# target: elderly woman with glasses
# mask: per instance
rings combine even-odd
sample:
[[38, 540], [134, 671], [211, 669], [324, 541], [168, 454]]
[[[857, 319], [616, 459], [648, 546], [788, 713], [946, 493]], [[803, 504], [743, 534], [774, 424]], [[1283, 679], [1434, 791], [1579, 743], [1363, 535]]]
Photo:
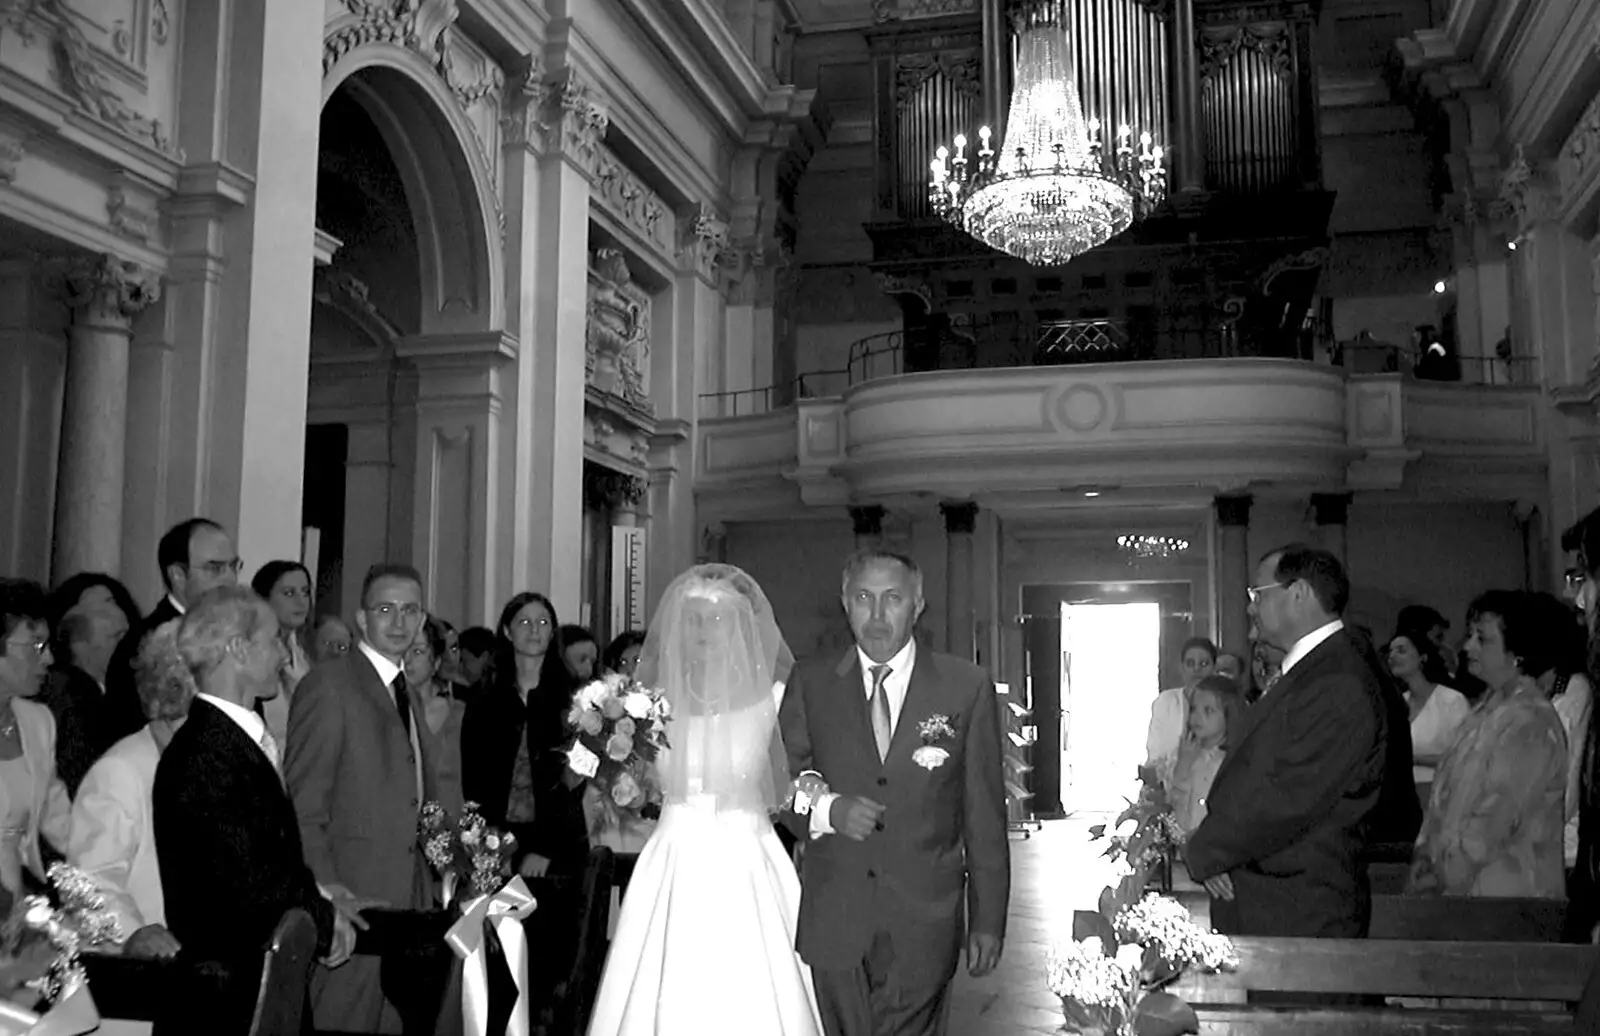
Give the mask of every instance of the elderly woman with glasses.
[[1560, 649], [1559, 632], [1546, 624], [1538, 595], [1522, 591], [1490, 591], [1473, 602], [1468, 613], [1469, 637], [1464, 648], [1471, 672], [1485, 683], [1488, 691], [1460, 727], [1454, 742], [1437, 767], [1426, 817], [1414, 851], [1410, 885], [1411, 892], [1490, 897], [1559, 898], [1566, 896], [1563, 860], [1564, 801], [1567, 775], [1566, 739], [1558, 713], [1537, 684], [1537, 676], [1550, 669]]
[[48, 708], [32, 699], [39, 693], [52, 660], [46, 595], [42, 588], [29, 580], [0, 579], [0, 630], [4, 635], [4, 654], [0, 656], [0, 888], [14, 895], [25, 892], [25, 872], [38, 882], [46, 880], [40, 837], [59, 851], [65, 849], [70, 826], [70, 802], [66, 788], [56, 773], [56, 723]]

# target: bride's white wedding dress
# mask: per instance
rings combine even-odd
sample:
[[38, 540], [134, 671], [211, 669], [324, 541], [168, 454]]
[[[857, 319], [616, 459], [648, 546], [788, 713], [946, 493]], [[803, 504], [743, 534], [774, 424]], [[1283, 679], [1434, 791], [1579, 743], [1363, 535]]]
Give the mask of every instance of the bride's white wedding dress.
[[[763, 808], [718, 806], [715, 797], [690, 793], [683, 802], [668, 802], [629, 882], [589, 1028], [589, 1036], [821, 1036], [810, 972], [793, 949], [801, 889], [797, 875]], [[694, 727], [712, 722], [722, 727], [717, 736], [748, 750], [756, 773], [774, 734], [772, 709], [752, 709], [713, 717], [680, 716], [671, 724], [674, 743], [692, 746], [702, 741]]]

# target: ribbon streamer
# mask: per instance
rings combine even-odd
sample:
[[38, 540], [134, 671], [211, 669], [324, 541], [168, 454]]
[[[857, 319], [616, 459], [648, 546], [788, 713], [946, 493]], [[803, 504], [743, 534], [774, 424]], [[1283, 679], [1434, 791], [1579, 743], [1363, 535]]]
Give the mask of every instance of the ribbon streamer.
[[465, 903], [462, 917], [446, 932], [446, 942], [464, 963], [462, 1001], [464, 1022], [468, 1036], [489, 1036], [490, 1002], [488, 963], [484, 946], [486, 925], [491, 925], [504, 950], [504, 956], [517, 990], [517, 999], [505, 1029], [505, 1036], [530, 1036], [528, 981], [527, 977], [528, 949], [522, 922], [537, 907], [537, 901], [520, 877], [515, 877], [492, 896], [479, 896]]
[[94, 1031], [101, 1025], [101, 1019], [86, 986], [80, 986], [73, 993], [52, 1008], [43, 1016], [4, 1000], [0, 1000], [0, 1036], [77, 1036]]

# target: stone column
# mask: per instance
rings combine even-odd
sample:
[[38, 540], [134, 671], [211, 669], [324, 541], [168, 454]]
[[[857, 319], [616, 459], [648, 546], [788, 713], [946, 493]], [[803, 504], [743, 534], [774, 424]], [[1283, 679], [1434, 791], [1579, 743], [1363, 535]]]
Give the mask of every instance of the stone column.
[[1348, 573], [1347, 540], [1347, 525], [1348, 511], [1352, 498], [1352, 493], [1316, 493], [1311, 496], [1311, 508], [1316, 537], [1322, 547], [1335, 555], [1346, 567]]
[[975, 660], [975, 648], [973, 567], [975, 526], [979, 508], [975, 502], [941, 502], [940, 510], [944, 520], [946, 536], [946, 648], [949, 653], [965, 660]]
[[52, 573], [54, 582], [83, 571], [121, 574], [123, 486], [125, 479], [129, 359], [133, 317], [160, 297], [159, 280], [151, 271], [108, 254], [71, 260], [64, 278], [68, 304], [74, 310], [68, 344], [56, 502]]
[[886, 516], [886, 509], [880, 505], [850, 506], [849, 511], [853, 526], [857, 550], [881, 546], [884, 520]]
[[0, 355], [4, 373], [0, 378], [0, 441], [7, 445], [0, 453], [0, 515], [0, 572], [49, 584], [50, 556], [43, 546], [51, 541], [62, 420], [60, 410], [64, 372], [63, 342], [67, 335], [67, 315], [59, 288], [31, 257], [0, 261]]
[[508, 206], [508, 276], [515, 278], [522, 304], [518, 319], [517, 396], [513, 576], [520, 585], [545, 590], [561, 615], [578, 616], [582, 581], [582, 503], [589, 247], [590, 175], [610, 119], [603, 101], [568, 69], [549, 79], [536, 67], [528, 70], [506, 119]]
[[1213, 502], [1218, 529], [1218, 558], [1216, 568], [1218, 612], [1217, 633], [1223, 651], [1244, 651], [1249, 638], [1248, 588], [1253, 578], [1248, 543], [1248, 529], [1252, 498], [1249, 494], [1228, 494], [1215, 497]]

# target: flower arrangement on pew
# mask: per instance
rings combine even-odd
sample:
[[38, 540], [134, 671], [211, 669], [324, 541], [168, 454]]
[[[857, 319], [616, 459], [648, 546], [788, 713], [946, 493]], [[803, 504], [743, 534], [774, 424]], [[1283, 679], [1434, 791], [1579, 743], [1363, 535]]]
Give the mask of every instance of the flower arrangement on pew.
[[[1108, 845], [1103, 854], [1117, 864], [1118, 872], [1136, 892], [1152, 885], [1166, 893], [1172, 889], [1172, 865], [1185, 843], [1184, 833], [1175, 816], [1163, 783], [1153, 767], [1140, 767], [1141, 790], [1137, 799], [1132, 800], [1112, 825], [1098, 824], [1088, 829], [1092, 840], [1108, 839]], [[1127, 834], [1118, 834], [1130, 821], [1134, 825]]]
[[459, 816], [453, 824], [447, 812], [437, 801], [424, 803], [419, 815], [419, 830], [425, 858], [442, 879], [444, 904], [448, 909], [463, 883], [470, 898], [492, 895], [500, 889], [511, 875], [511, 863], [517, 842], [514, 835], [489, 826], [474, 802], [466, 802]]
[[1199, 1031], [1198, 1017], [1186, 1002], [1162, 990], [1188, 970], [1215, 972], [1235, 969], [1239, 960], [1228, 937], [1202, 931], [1179, 902], [1152, 892], [1133, 904], [1120, 904], [1115, 891], [1108, 887], [1102, 895], [1102, 913], [1080, 911], [1074, 917], [1074, 942], [1052, 949], [1048, 959], [1048, 986], [1062, 1001], [1067, 1031], [1089, 1036], [1172, 1036]]
[[636, 680], [617, 674], [609, 674], [580, 688], [575, 694], [566, 721], [577, 733], [567, 752], [569, 770], [577, 776], [588, 780], [599, 793], [585, 799], [595, 804], [588, 817], [591, 835], [625, 820], [652, 820], [659, 817], [662, 795], [654, 764], [661, 750], [668, 747], [667, 724], [671, 720], [670, 707], [661, 690], [645, 687]]
[[87, 991], [87, 979], [79, 954], [100, 945], [116, 945], [123, 938], [120, 924], [93, 881], [80, 870], [58, 862], [47, 871], [52, 895], [28, 895], [14, 900], [9, 916], [0, 925], [0, 998], [9, 1002], [0, 1014], [0, 1033], [24, 1032], [40, 1021], [38, 1016], [13, 1005], [26, 1004], [45, 1011], [59, 1031], [81, 1032], [98, 1025], [98, 1017]]

